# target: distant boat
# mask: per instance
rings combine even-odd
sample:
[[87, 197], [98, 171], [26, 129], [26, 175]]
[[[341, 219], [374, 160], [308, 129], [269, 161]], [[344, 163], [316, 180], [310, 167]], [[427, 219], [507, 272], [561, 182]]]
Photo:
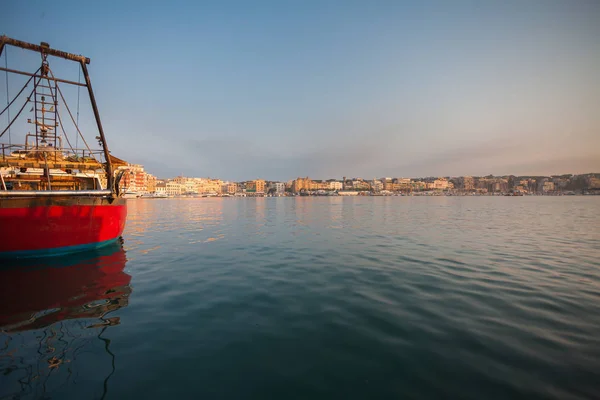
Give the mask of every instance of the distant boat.
[[168, 198], [168, 195], [165, 193], [161, 193], [155, 192], [153, 193], [146, 193], [141, 195], [140, 198], [148, 198], [152, 199], [161, 198]]
[[137, 192], [131, 191], [125, 191], [122, 197], [126, 199], [137, 198], [141, 196], [142, 195]]

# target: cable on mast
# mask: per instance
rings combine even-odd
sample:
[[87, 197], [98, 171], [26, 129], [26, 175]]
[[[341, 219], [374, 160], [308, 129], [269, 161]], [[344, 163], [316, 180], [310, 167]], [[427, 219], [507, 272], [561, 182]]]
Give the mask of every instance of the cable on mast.
[[[8, 52], [6, 48], [4, 49], [5, 55], [5, 67], [6, 89], [7, 111], [7, 116], [9, 123], [10, 121], [9, 98], [10, 98], [9, 94], [9, 90], [8, 69], [8, 56], [7, 54]], [[11, 133], [10, 125], [9, 124], [8, 132], [9, 144], [9, 148], [12, 148]]]
[[[76, 125], [78, 126], [79, 124], [80, 104], [80, 87], [82, 86], [78, 86], [77, 105]], [[79, 73], [78, 78], [78, 83], [82, 83], [80, 82], [81, 78], [81, 68], [78, 68]], [[79, 148], [78, 147], [78, 136], [79, 138], [78, 134], [76, 137], [76, 144], [75, 149]], [[75, 152], [77, 151], [76, 149]]]

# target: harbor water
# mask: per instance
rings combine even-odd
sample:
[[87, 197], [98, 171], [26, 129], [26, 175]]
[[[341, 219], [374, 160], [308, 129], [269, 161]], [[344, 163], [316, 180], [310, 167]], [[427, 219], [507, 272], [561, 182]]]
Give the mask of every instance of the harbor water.
[[96, 251], [43, 260], [3, 261], [0, 276], [0, 399], [309, 399], [444, 398], [477, 399], [600, 399], [600, 197], [594, 196], [529, 197], [349, 197], [128, 199], [129, 215], [122, 242]]

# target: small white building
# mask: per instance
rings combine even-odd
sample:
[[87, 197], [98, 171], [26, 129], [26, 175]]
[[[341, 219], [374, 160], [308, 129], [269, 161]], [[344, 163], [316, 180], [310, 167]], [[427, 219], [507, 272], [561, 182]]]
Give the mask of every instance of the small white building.
[[274, 181], [273, 186], [275, 189], [277, 194], [281, 194], [285, 193], [285, 183], [281, 182], [275, 182]]
[[186, 186], [179, 183], [172, 181], [170, 181], [166, 183], [166, 189], [167, 195], [172, 196], [176, 196], [180, 195], [185, 192], [186, 188]]
[[342, 190], [343, 186], [342, 182], [338, 181], [333, 181], [329, 182], [329, 188], [332, 190]]
[[195, 181], [191, 180], [187, 180], [183, 185], [185, 187], [184, 192], [187, 193], [198, 193], [198, 185]]
[[371, 185], [374, 191], [378, 191], [376, 192], [383, 190], [384, 186], [382, 182], [379, 180], [373, 180], [372, 184]]

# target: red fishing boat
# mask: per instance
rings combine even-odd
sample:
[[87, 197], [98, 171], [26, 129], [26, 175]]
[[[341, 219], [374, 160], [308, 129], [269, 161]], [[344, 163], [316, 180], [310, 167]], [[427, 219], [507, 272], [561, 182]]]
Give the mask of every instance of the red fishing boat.
[[[117, 240], [123, 232], [127, 213], [126, 202], [119, 190], [119, 182], [125, 170], [117, 167], [127, 164], [110, 154], [103, 130], [88, 71], [89, 58], [53, 49], [46, 42], [38, 45], [0, 36], [0, 58], [8, 45], [38, 53], [41, 57], [41, 66], [34, 72], [0, 67], [7, 74], [29, 77], [16, 96], [10, 100], [7, 86], [7, 104], [0, 114], [14, 115], [3, 129], [0, 125], [0, 138], [4, 141], [8, 131], [9, 143], [1, 143], [0, 168], [0, 257], [22, 257], [59, 254], [103, 246]], [[62, 85], [74, 85], [87, 89], [98, 133], [95, 138], [99, 148], [91, 148], [79, 127], [79, 100], [76, 120], [63, 96]], [[78, 63], [84, 82], [56, 78], [49, 63], [51, 56]], [[32, 132], [20, 136], [25, 144], [15, 144], [11, 138], [11, 127], [21, 127], [16, 122], [27, 107], [34, 116], [26, 121], [33, 126]], [[78, 149], [76, 143], [84, 143]]]

